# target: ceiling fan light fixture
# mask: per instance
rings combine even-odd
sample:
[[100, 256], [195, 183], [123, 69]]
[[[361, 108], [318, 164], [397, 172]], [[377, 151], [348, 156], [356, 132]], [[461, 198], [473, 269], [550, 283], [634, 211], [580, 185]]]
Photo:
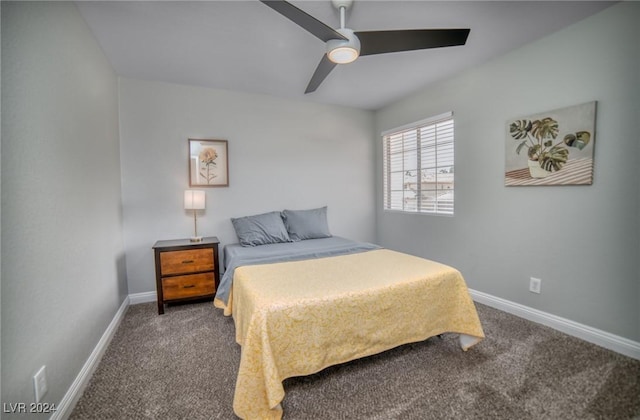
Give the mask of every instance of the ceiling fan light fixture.
[[338, 64], [345, 64], [350, 63], [356, 60], [359, 55], [358, 51], [348, 46], [343, 47], [338, 47], [328, 52], [328, 56], [331, 61]]
[[334, 39], [327, 41], [327, 55], [330, 61], [339, 64], [345, 64], [353, 62], [358, 58], [360, 51], [360, 42], [359, 40], [352, 30], [345, 28], [335, 30], [347, 38], [347, 40]]

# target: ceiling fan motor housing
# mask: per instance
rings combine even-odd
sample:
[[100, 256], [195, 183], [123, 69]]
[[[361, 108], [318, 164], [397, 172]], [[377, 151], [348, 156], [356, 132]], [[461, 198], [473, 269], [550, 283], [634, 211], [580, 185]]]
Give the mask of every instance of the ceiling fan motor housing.
[[347, 38], [347, 40], [335, 39], [329, 40], [326, 44], [328, 57], [333, 63], [344, 64], [353, 62], [359, 55], [361, 46], [360, 41], [352, 29], [345, 28], [336, 29], [336, 31]]

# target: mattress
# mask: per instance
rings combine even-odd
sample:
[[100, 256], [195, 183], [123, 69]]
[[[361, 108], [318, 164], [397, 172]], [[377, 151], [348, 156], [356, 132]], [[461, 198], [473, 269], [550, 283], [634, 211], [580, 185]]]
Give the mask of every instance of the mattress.
[[421, 341], [446, 332], [460, 334], [460, 345], [464, 351], [484, 338], [481, 324], [461, 273], [450, 266], [402, 253], [376, 247], [371, 249], [331, 256], [259, 264], [239, 265], [234, 268], [232, 286], [223, 307], [233, 316], [236, 328], [236, 341], [242, 346], [241, 357], [234, 398], [234, 411], [239, 417], [247, 419], [280, 419], [283, 413], [281, 403], [286, 395], [282, 383], [288, 377], [312, 374], [330, 366], [381, 352], [406, 343]]
[[233, 281], [234, 268], [241, 266], [300, 260], [355, 253], [380, 248], [374, 244], [355, 241], [337, 236], [332, 237], [306, 240], [286, 243], [277, 243], [259, 246], [247, 247], [236, 244], [229, 244], [224, 247], [224, 258], [225, 270], [217, 290], [214, 302], [216, 306], [225, 310], [225, 315], [231, 315], [231, 309], [226, 306]]

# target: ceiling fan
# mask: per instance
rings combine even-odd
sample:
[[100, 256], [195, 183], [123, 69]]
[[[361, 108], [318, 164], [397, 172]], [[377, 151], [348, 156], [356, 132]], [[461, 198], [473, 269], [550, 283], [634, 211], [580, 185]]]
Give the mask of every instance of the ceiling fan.
[[259, 0], [263, 3], [309, 32], [326, 43], [327, 52], [320, 61], [306, 89], [305, 94], [315, 91], [337, 64], [346, 64], [354, 61], [360, 56], [462, 45], [466, 43], [470, 29], [417, 29], [370, 31], [354, 31], [345, 27], [345, 12], [352, 4], [354, 0], [331, 0], [333, 5], [340, 11], [340, 28], [335, 30], [285, 0]]

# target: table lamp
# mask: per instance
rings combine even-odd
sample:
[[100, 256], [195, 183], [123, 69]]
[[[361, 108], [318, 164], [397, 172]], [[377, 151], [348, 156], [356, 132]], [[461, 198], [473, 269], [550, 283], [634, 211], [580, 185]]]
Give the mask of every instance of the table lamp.
[[193, 210], [194, 222], [194, 236], [190, 238], [190, 242], [198, 242], [202, 241], [202, 237], [197, 235], [197, 210], [205, 210], [205, 192], [196, 190], [185, 190], [184, 195], [184, 206], [185, 210]]

